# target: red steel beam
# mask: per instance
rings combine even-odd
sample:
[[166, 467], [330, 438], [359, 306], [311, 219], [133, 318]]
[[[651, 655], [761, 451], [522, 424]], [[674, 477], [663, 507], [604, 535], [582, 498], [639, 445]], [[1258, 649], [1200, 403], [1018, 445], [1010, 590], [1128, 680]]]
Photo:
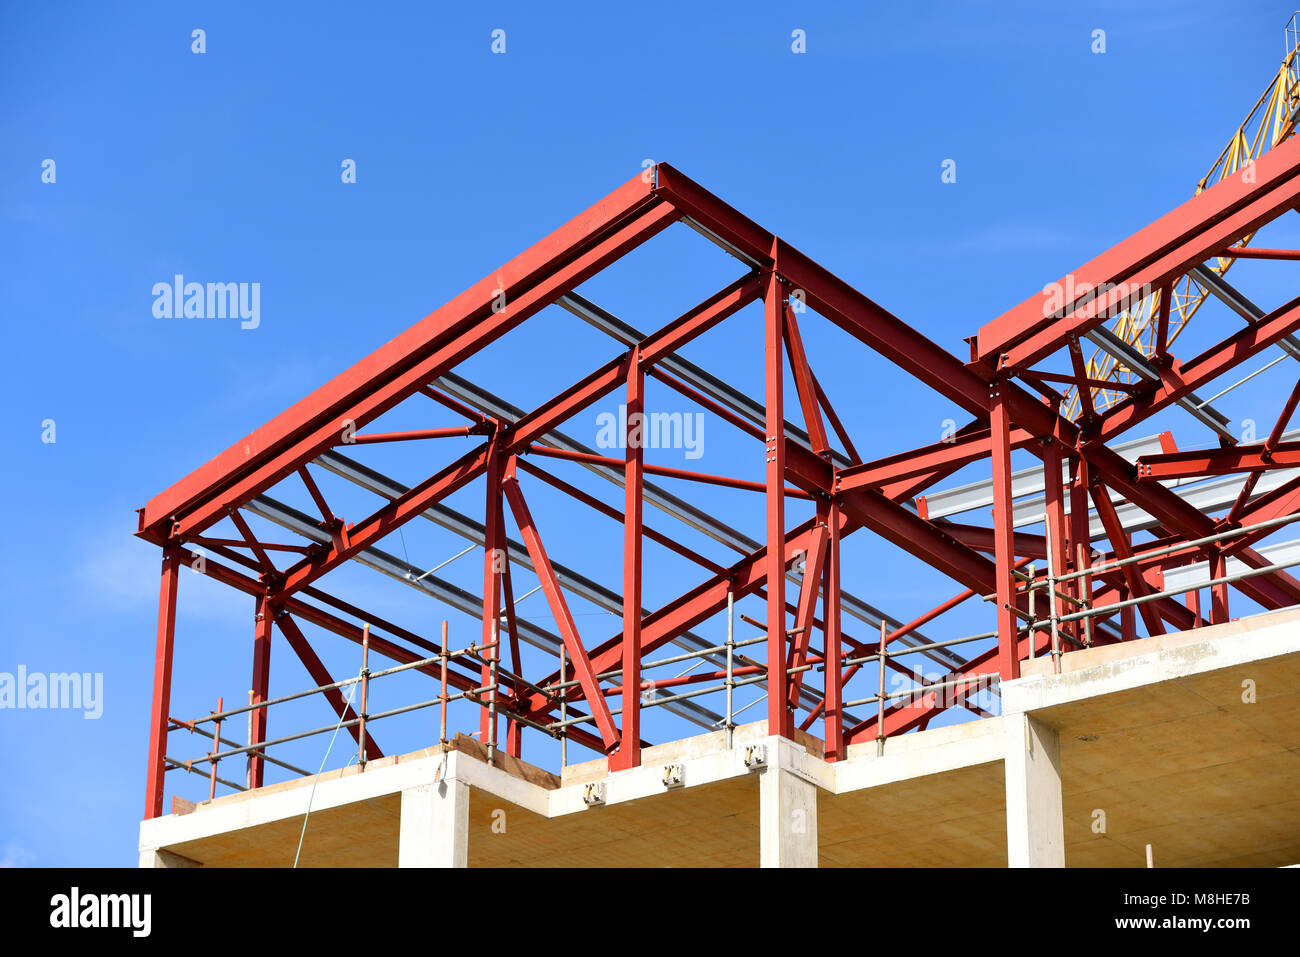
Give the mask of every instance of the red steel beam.
[[682, 215], [700, 224], [744, 257], [769, 268], [780, 254], [779, 273], [791, 287], [802, 291], [807, 306], [860, 340], [880, 355], [972, 413], [987, 413], [987, 384], [944, 349], [923, 336], [820, 265], [744, 216], [667, 164], [658, 164], [656, 195], [670, 202]]
[[[370, 649], [400, 664], [411, 664], [439, 651], [438, 646], [337, 599], [306, 589], [303, 593], [339, 606], [342, 610], [392, 631], [423, 649], [427, 654], [417, 654], [386, 639], [372, 631], [370, 635]], [[285, 608], [295, 616], [360, 645], [363, 633], [361, 628], [313, 605], [295, 598], [288, 598], [283, 603]], [[264, 590], [258, 582], [209, 559], [205, 563], [206, 575], [249, 595], [257, 596]], [[460, 691], [481, 687], [479, 676], [462, 674], [454, 663], [448, 669], [448, 684]], [[603, 748], [601, 739], [578, 727], [570, 727], [567, 733], [571, 740], [597, 751]], [[437, 665], [428, 664], [413, 669], [435, 680], [440, 679]], [[548, 715], [552, 709], [543, 697], [541, 707], [532, 709], [533, 718]], [[250, 561], [235, 553], [229, 553], [224, 557], [250, 565]], [[507, 699], [502, 708], [508, 713], [514, 705]], [[570, 710], [570, 717], [580, 717], [579, 713]]]
[[1183, 477], [1222, 475], [1237, 472], [1260, 472], [1272, 469], [1300, 466], [1300, 442], [1278, 442], [1271, 451], [1263, 443], [1212, 450], [1196, 450], [1139, 457], [1136, 462], [1137, 478], [1144, 481], [1157, 481]]
[[[523, 416], [506, 429], [503, 445], [511, 453], [521, 451], [585, 407], [624, 386], [626, 354], [612, 359], [533, 411]], [[755, 281], [742, 277], [648, 337], [640, 344], [643, 367], [648, 365], [647, 356], [662, 353], [670, 345], [679, 345], [686, 335], [697, 335], [728, 317], [755, 299]]]
[[[331, 547], [287, 569], [276, 596], [286, 596], [318, 578], [405, 523], [431, 505], [481, 475], [488, 468], [487, 444], [470, 452], [434, 476], [411, 489], [356, 525], [344, 527]], [[581, 409], [617, 388], [623, 379], [624, 357], [610, 361], [570, 388], [505, 429], [499, 444], [502, 457], [521, 451]], [[739, 279], [645, 340], [657, 349], [666, 341], [674, 342], [688, 330], [700, 331], [724, 319], [753, 299], [752, 281]]]
[[451, 397], [429, 385], [423, 385], [418, 392], [477, 424], [488, 427], [494, 426], [497, 422], [496, 418], [488, 415]]
[[856, 522], [902, 549], [909, 552], [964, 586], [985, 593], [993, 590], [996, 583], [995, 564], [945, 532], [942, 525], [928, 521], [872, 489], [859, 489], [842, 495], [841, 510]]
[[763, 440], [765, 436], [763, 429], [749, 420], [739, 415], [660, 369], [652, 366], [647, 369], [648, 373], [684, 396], [753, 438]]
[[428, 479], [411, 488], [356, 524], [342, 527], [329, 546], [295, 564], [285, 571], [283, 582], [275, 591], [276, 598], [287, 597], [348, 560], [424, 511], [431, 505], [463, 487], [487, 470], [490, 462], [489, 446], [485, 444], [467, 453]]
[[348, 444], [360, 444], [397, 442], [456, 437], [467, 437], [473, 434], [482, 434], [486, 429], [480, 425], [455, 427], [387, 433], [353, 434]]
[[1159, 288], [1224, 248], [1231, 241], [1256, 231], [1260, 226], [1290, 209], [1300, 196], [1300, 141], [1288, 141], [1269, 151], [1247, 169], [1211, 187], [988, 324], [979, 330], [974, 353], [989, 369], [1028, 367], [1065, 344], [1070, 335], [1082, 335], [1103, 322], [1123, 301], [1145, 287]]
[[[737, 599], [756, 591], [766, 583], [769, 549], [763, 547], [642, 618], [642, 654], [648, 654], [725, 608], [729, 589], [733, 590]], [[597, 674], [619, 667], [622, 651], [622, 633], [591, 650], [591, 663]], [[816, 522], [811, 519], [785, 534], [783, 553], [788, 556], [809, 547]], [[546, 706], [546, 699], [534, 693], [527, 702], [528, 710]], [[544, 686], [560, 679], [556, 672], [536, 684]], [[844, 534], [856, 526], [842, 516]]]
[[1185, 363], [1175, 360], [1161, 369], [1161, 382], [1155, 390], [1140, 398], [1131, 396], [1112, 407], [1103, 418], [1096, 434], [1089, 439], [1090, 447], [1105, 442], [1185, 397], [1201, 385], [1217, 378], [1241, 363], [1279, 341], [1300, 327], [1300, 296], [1275, 310]]
[[[996, 528], [956, 523], [941, 519], [934, 524], [960, 543], [985, 554], [994, 554], [996, 550], [995, 538], [998, 533]], [[1043, 559], [1047, 557], [1046, 537], [1034, 534], [1017, 532], [1013, 534], [1013, 547], [1016, 555], [1037, 559]]]
[[[1271, 520], [1293, 513], [1300, 509], [1300, 476], [1260, 496], [1253, 502], [1243, 507], [1235, 516], [1230, 513], [1225, 523], [1243, 526]], [[1231, 556], [1280, 530], [1281, 525], [1248, 533], [1224, 543], [1223, 548], [1225, 555]]]
[[1300, 250], [1279, 249], [1237, 246], [1230, 246], [1221, 251], [1221, 255], [1228, 257], [1279, 260], [1300, 260]]
[[[1133, 466], [1107, 446], [1089, 448], [1087, 459], [1103, 475], [1106, 483], [1130, 502], [1152, 515], [1173, 531], [1188, 539], [1207, 537], [1216, 531], [1217, 525], [1212, 519], [1162, 485], [1139, 482], [1131, 477]], [[1232, 583], [1238, 590], [1266, 608], [1276, 609], [1300, 602], [1300, 584], [1290, 575], [1280, 572]], [[1268, 566], [1267, 560], [1249, 548], [1241, 548], [1240, 559], [1257, 568]]]
[[[341, 440], [346, 422], [359, 429], [427, 384], [671, 224], [679, 217], [674, 211], [641, 195], [634, 208], [609, 221], [608, 213], [623, 206], [613, 201], [579, 225], [583, 229], [602, 222], [609, 226], [591, 234], [596, 243], [568, 244], [573, 248], [549, 251], [564, 255], [548, 269], [517, 270], [508, 265], [498, 275], [505, 276], [527, 271], [527, 281], [513, 284], [507, 278], [483, 281], [397, 338], [145, 506], [140, 532], [153, 540], [203, 531], [231, 505], [249, 500]], [[498, 307], [503, 290], [508, 306]]]
[[[684, 214], [767, 273], [747, 275], [639, 346], [650, 362], [672, 351], [762, 293], [765, 300], [767, 459], [767, 539], [770, 545], [642, 620], [639, 599], [632, 603], [641, 645], [629, 640], [629, 629], [586, 656], [574, 654], [574, 668], [601, 732], [600, 747], [610, 752], [614, 730], [606, 708], [604, 722], [595, 704], [605, 695], [593, 676], [622, 662], [626, 693], [636, 695], [639, 682], [627, 663], [630, 654], [639, 670], [640, 656], [719, 610], [730, 588], [741, 594], [764, 589], [768, 603], [769, 726], [773, 733], [788, 733], [785, 612], [786, 549], [798, 543], [832, 549], [838, 590], [838, 538], [861, 526], [870, 529], [971, 588], [998, 590], [1000, 630], [1014, 634], [1013, 602], [1019, 601], [1009, 575], [1018, 545], [1010, 524], [1010, 451], [1022, 440], [1043, 439], [1043, 447], [1032, 450], [1047, 462], [1063, 448], [1077, 448], [1081, 435], [1051, 404], [1046, 405], [1011, 383], [993, 383], [990, 363], [966, 365], [667, 166], [660, 165], [651, 190], [627, 189], [623, 213], [600, 208], [597, 225], [578, 242], [550, 249], [551, 258], [514, 284], [499, 282], [493, 292], [509, 287], [510, 315], [464, 314], [396, 362], [370, 368], [372, 375], [353, 381], [354, 390], [331, 406], [312, 402], [326, 387], [266, 427], [288, 416], [281, 436], [273, 429], [244, 450], [244, 460], [204, 485], [199, 472], [163, 495], [180, 499], [193, 492], [193, 499], [163, 515], [155, 500], [141, 512], [141, 534], [158, 542], [189, 529], [196, 533], [257, 484], [306, 466], [302, 457], [315, 443], [330, 440], [344, 415], [360, 425], [423, 386], [415, 372], [428, 379], [505, 332], [563, 292]], [[807, 363], [781, 281], [800, 289], [809, 306], [960, 406], [991, 426], [986, 438], [963, 436], [961, 449], [931, 447], [911, 454], [836, 473], [813, 452], [785, 442], [782, 401], [783, 344], [790, 354], [793, 375], [816, 452], [829, 451], [818, 403], [834, 418]], [[1182, 536], [1205, 535], [1213, 523], [1164, 487], [1134, 481], [1132, 467], [1099, 443], [1194, 389], [1190, 381], [1211, 378], [1277, 340], [1300, 323], [1300, 300], [1296, 300], [1187, 364], [1167, 363], [1160, 383], [1140, 395], [1144, 402], [1133, 396], [1110, 412], [1098, 431], [1090, 430], [1079, 462], [1174, 532]], [[994, 455], [996, 514], [993, 545], [997, 562], [990, 563], [952, 533], [894, 502], [979, 456]], [[333, 542], [286, 572], [285, 588], [270, 597], [290, 604], [293, 594], [361, 549], [488, 468], [480, 450], [426, 482], [356, 526], [337, 526]], [[1211, 235], [1269, 218], [1294, 201], [1288, 178], [1278, 175], [1268, 188], [1242, 197], [1235, 207], [1220, 186], [1216, 203], [1197, 206], [1201, 222], [1183, 222], [1159, 249], [1148, 249], [1136, 237], [1122, 245], [1126, 254], [1141, 252], [1133, 276], [1155, 276], [1174, 268]], [[626, 359], [616, 359], [505, 431], [500, 456], [516, 453], [574, 412], [627, 381]], [[834, 528], [820, 533], [806, 525], [787, 534], [783, 526], [787, 476], [809, 496], [825, 496], [838, 486], [843, 493], [843, 507], [830, 509]], [[1018, 333], [1013, 348], [1027, 354], [1051, 336], [1074, 335], [1115, 296], [1109, 293], [1065, 320]], [[512, 465], [505, 491], [523, 532], [526, 524], [536, 542], [525, 541], [544, 584], [550, 567], [515, 480]], [[1300, 597], [1300, 584], [1285, 575], [1271, 575], [1261, 581], [1237, 586], [1263, 603], [1292, 603]], [[828, 573], [817, 570], [795, 610], [796, 628], [804, 619], [803, 653], [791, 648], [790, 655], [806, 657], [818, 584]], [[568, 619], [561, 631], [566, 644], [583, 650], [556, 581], [547, 596], [558, 619]], [[998, 665], [1003, 677], [1015, 676], [1020, 649], [1019, 641], [1003, 641]], [[540, 713], [550, 703], [534, 695], [519, 704], [529, 713]], [[634, 569], [640, 587], [640, 508], [637, 504], [637, 561], [625, 565]], [[639, 709], [625, 702], [624, 741]], [[1216, 601], [1216, 618], [1226, 617], [1226, 587]], [[1257, 567], [1265, 560], [1247, 548], [1242, 556]], [[1015, 366], [1009, 355], [1000, 352], [994, 361]], [[411, 493], [430, 496], [419, 509]], [[1084, 563], [1091, 550], [1085, 539], [1080, 553]], [[827, 612], [828, 657], [832, 616]], [[1062, 514], [1051, 520], [1057, 529], [1065, 522]], [[318, 501], [328, 526], [329, 509]], [[646, 468], [637, 463], [637, 484]], [[628, 482], [625, 513], [633, 493]], [[1147, 584], [1139, 573], [1135, 591]], [[1127, 545], [1116, 541], [1117, 554]]]
[[[220, 539], [203, 536], [194, 536], [185, 540], [184, 544], [212, 547], [223, 546], [241, 548], [249, 547], [249, 542], [245, 539]], [[274, 543], [259, 541], [258, 546], [267, 551], [284, 551], [305, 554], [310, 550], [311, 546], [295, 544]]]
[[[516, 460], [516, 469], [524, 471], [612, 519], [622, 522], [624, 514], [617, 509], [524, 460]], [[684, 557], [712, 573], [721, 572], [721, 566], [699, 554], [668, 535], [642, 524], [644, 537]]]
[[[564, 267], [603, 243], [630, 222], [640, 221], [659, 204], [650, 185], [638, 175], [493, 273], [313, 393], [152, 500], [144, 509], [141, 528], [165, 539], [170, 533], [167, 523], [230, 484], [235, 477], [251, 471], [291, 445], [314, 422], [336, 420], [341, 410], [354, 407], [377, 382], [385, 381], [448, 337], [484, 318], [499, 315], [492, 310], [504, 292], [507, 303], [515, 303], [523, 290], [547, 281]], [[241, 495], [234, 501], [243, 501], [252, 496]], [[435, 377], [425, 376], [419, 386]]]
[[669, 324], [640, 344], [642, 367], [648, 368], [744, 307], [758, 300], [764, 289], [763, 278], [755, 273], [737, 279], [694, 310]]
[[[918, 689], [920, 700], [916, 704], [902, 703], [886, 710], [884, 717], [884, 735], [888, 738], [911, 730], [919, 726], [939, 711], [945, 710], [934, 698], [934, 693]], [[963, 676], [974, 676], [990, 674], [990, 665], [995, 664], [1001, 649], [996, 645], [970, 658], [963, 666], [953, 670], [951, 675], [941, 677], [933, 683]], [[873, 714], [845, 733], [846, 745], [876, 738], [877, 716]], [[1050, 635], [1044, 631], [1036, 631], [1034, 635], [1033, 652], [1035, 656], [1044, 654], [1050, 646]], [[1029, 656], [1030, 644], [1028, 637], [1020, 637], [1015, 657], [1019, 660]], [[946, 695], [953, 695], [954, 691], [945, 691]]]
[[[836, 471], [836, 489], [845, 491], [866, 487], [883, 487], [902, 480], [917, 477], [936, 469], [948, 467], [960, 467], [991, 456], [992, 444], [987, 428], [919, 448]], [[1036, 435], [1019, 428], [1012, 430], [1011, 440], [1013, 448], [1019, 448], [1037, 439]]]
[[[642, 464], [642, 471], [647, 474], [698, 482], [749, 491], [767, 492], [765, 483], [669, 467]], [[626, 460], [534, 444], [527, 447], [526, 453], [618, 469], [625, 468]], [[792, 497], [811, 498], [811, 494], [803, 490], [785, 486], [785, 494]]]
[[[892, 362], [981, 419], [988, 420], [991, 372], [969, 367], [788, 245], [783, 243], [667, 165], [658, 166], [658, 191], [686, 216], [699, 223], [743, 255], [761, 264], [773, 262], [779, 249], [781, 277], [804, 292], [806, 303]], [[1052, 437], [1069, 449], [1078, 444], [1078, 429], [1055, 410], [1008, 382], [1003, 389], [1016, 425], [1042, 438]], [[1187, 535], [1195, 525], [1203, 537], [1209, 520], [1181, 500], [1174, 492], [1157, 485], [1133, 492], [1143, 500], [1140, 506], [1162, 521], [1169, 517], [1181, 523]], [[1108, 449], [1089, 449], [1099, 473], [1110, 483], [1128, 480], [1131, 464]], [[1243, 582], [1237, 587], [1260, 595], [1272, 592], [1271, 602], [1292, 585]], [[1286, 332], [1254, 327], [1246, 331], [1271, 342]], [[1292, 157], [1300, 147], [1300, 141], [1287, 145]], [[970, 578], [957, 578], [970, 587]]]

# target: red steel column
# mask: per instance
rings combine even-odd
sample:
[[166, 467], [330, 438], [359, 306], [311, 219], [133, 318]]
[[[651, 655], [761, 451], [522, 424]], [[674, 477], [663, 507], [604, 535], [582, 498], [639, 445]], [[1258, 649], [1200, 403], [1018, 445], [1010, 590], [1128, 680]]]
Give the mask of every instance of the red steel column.
[[[1051, 549], [1050, 558], [1054, 575], [1061, 576], [1067, 572], [1068, 536], [1064, 506], [1064, 489], [1062, 471], [1062, 459], [1060, 447], [1055, 441], [1049, 439], [1044, 442], [1044, 453], [1042, 457], [1045, 480], [1045, 520], [1051, 539]], [[1048, 596], [1053, 603], [1052, 608], [1057, 616], [1062, 616], [1070, 611], [1063, 599]], [[1057, 592], [1067, 592], [1065, 585], [1056, 585]]]
[[644, 374], [640, 364], [640, 350], [634, 348], [629, 355], [627, 371], [625, 497], [624, 520], [624, 556], [621, 743], [610, 759], [610, 770], [623, 770], [640, 765], [641, 712], [640, 703], [641, 663], [641, 625], [644, 433]]
[[788, 705], [788, 676], [786, 672], [784, 483], [785, 479], [785, 449], [783, 401], [784, 352], [783, 347], [783, 288], [774, 270], [768, 277], [764, 294], [765, 312], [766, 448], [766, 514], [768, 626], [768, 733], [788, 737], [793, 737], [793, 721]]
[[[1072, 474], [1069, 492], [1071, 505], [1070, 522], [1070, 542], [1072, 571], [1083, 571], [1090, 567], [1092, 552], [1089, 510], [1089, 488], [1091, 482], [1087, 458], [1080, 454], [1071, 461]], [[1082, 601], [1091, 601], [1091, 576], [1084, 575], [1073, 580], [1073, 596]], [[1090, 630], [1082, 621], [1070, 622], [1069, 631], [1077, 641], [1083, 642]]]
[[[499, 438], [495, 435], [489, 447], [486, 475], [483, 606], [482, 611], [482, 643], [485, 647], [480, 673], [480, 687], [486, 687], [492, 683], [492, 668], [488, 661], [500, 661], [500, 620], [501, 612], [500, 593], [501, 573], [505, 559], [502, 554], [504, 547], [501, 469], [502, 464], [499, 448]], [[480, 741], [485, 745], [496, 746], [498, 722], [491, 719], [488, 706], [480, 706]], [[493, 690], [488, 695], [497, 696]]]
[[[1137, 613], [1134, 606], [1129, 605], [1120, 610], [1121, 633], [1121, 641], [1131, 641], [1137, 637], [1136, 624]], [[1127, 584], [1120, 584], [1118, 592], [1121, 601], [1138, 596], [1133, 595]]]
[[842, 705], [842, 658], [840, 592], [840, 512], [838, 500], [832, 497], [826, 515], [829, 532], [828, 549], [824, 573], [823, 608], [826, 646], [824, 708], [825, 759], [830, 762], [841, 760], [844, 756]]
[[169, 717], [170, 697], [180, 546], [170, 545], [163, 550], [155, 660], [155, 667], [146, 791], [145, 819], [155, 818], [163, 813], [165, 758]]
[[[1221, 624], [1229, 621], [1228, 584], [1211, 585], [1210, 592], [1211, 601], [1210, 616], [1210, 624]], [[1208, 569], [1210, 579], [1220, 578], [1226, 576], [1226, 557], [1221, 548], [1211, 545], [1209, 554]]]
[[[252, 683], [253, 698], [251, 704], [257, 704], [266, 701], [269, 696], [269, 675], [272, 629], [274, 616], [272, 607], [263, 596], [259, 596], [256, 605], [256, 615]], [[252, 744], [259, 744], [266, 740], [267, 722], [267, 709], [259, 708], [251, 712], [252, 722]], [[248, 764], [248, 780], [250, 788], [262, 787], [264, 778], [264, 759], [251, 752]]]
[[1003, 680], [1010, 680], [1019, 677], [1017, 621], [1014, 611], [1016, 595], [1012, 571], [1015, 560], [1013, 540], [1014, 529], [1012, 512], [1009, 411], [1003, 392], [1003, 383], [996, 382], [990, 387], [991, 415], [993, 509], [998, 641], [998, 668]]
[[1200, 598], [1200, 592], [1199, 591], [1190, 591], [1185, 594], [1185, 602], [1187, 607], [1194, 615], [1193, 627], [1198, 628], [1203, 627], [1206, 621], [1201, 617]]

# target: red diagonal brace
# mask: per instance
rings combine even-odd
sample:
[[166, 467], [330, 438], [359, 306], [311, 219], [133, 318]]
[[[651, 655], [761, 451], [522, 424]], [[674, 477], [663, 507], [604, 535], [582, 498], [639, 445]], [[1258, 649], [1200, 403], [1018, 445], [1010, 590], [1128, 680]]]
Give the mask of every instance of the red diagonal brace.
[[[810, 644], [817, 599], [827, 553], [829, 533], [826, 524], [820, 524], [815, 528], [810, 547], [805, 557], [801, 588], [795, 618], [788, 664], [791, 669], [799, 667], [806, 663]], [[805, 672], [790, 674], [788, 699], [791, 707], [797, 706]], [[827, 513], [825, 508], [820, 508], [819, 520], [826, 521]]]
[[520, 489], [512, 467], [508, 467], [503, 489], [549, 604], [574, 669], [607, 751], [619, 743], [619, 736], [587, 652], [581, 641], [558, 580], [544, 548], [537, 528]]
[[[1089, 490], [1116, 558], [1123, 560], [1133, 556], [1128, 533], [1124, 530], [1115, 510], [1108, 491], [1102, 484], [1096, 484]], [[1123, 576], [1132, 597], [1143, 597], [1153, 592], [1135, 564], [1129, 564], [1122, 567]], [[1150, 636], [1163, 635], [1165, 631], [1162, 620], [1150, 601], [1137, 605]]]
[[[302, 662], [312, 679], [318, 686], [331, 685], [335, 681], [293, 619], [286, 612], [276, 617], [275, 622], [291, 648]], [[342, 723], [356, 720], [357, 715], [339, 688], [331, 688], [322, 693]], [[367, 729], [365, 736], [365, 755], [371, 760], [382, 758], [383, 754]], [[347, 730], [358, 744], [361, 740], [360, 726], [353, 724]]]
[[830, 450], [821, 416], [816, 390], [793, 309], [786, 303], [784, 317], [784, 341], [789, 356], [791, 369], [812, 449], [819, 455], [828, 456]]

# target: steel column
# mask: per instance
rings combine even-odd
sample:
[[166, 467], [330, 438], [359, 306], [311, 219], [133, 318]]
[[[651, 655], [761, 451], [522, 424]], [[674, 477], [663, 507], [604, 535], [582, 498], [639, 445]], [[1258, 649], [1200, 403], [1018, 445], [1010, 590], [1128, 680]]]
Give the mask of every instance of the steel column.
[[165, 758], [167, 747], [178, 577], [181, 549], [178, 544], [169, 544], [163, 551], [156, 642], [148, 766], [147, 770], [145, 819], [150, 819], [163, 814]]
[[[1212, 585], [1210, 589], [1211, 601], [1210, 624], [1214, 625], [1229, 622], [1229, 604], [1228, 587], [1226, 583]], [[1226, 576], [1226, 558], [1223, 550], [1216, 545], [1212, 545], [1209, 550], [1208, 563], [1209, 578], [1214, 579]]]
[[840, 591], [841, 569], [840, 544], [840, 517], [838, 500], [832, 497], [827, 514], [829, 537], [824, 571], [823, 606], [825, 636], [824, 745], [825, 759], [831, 762], [845, 758], [842, 704], [842, 688], [843, 684]]
[[998, 669], [1004, 681], [1019, 677], [1019, 654], [1017, 643], [1016, 590], [1012, 573], [1015, 561], [1013, 513], [1011, 491], [1011, 454], [1009, 409], [1000, 383], [995, 383], [990, 390], [991, 409], [990, 420], [992, 445], [994, 548], [995, 553], [998, 649]]
[[[269, 677], [272, 629], [274, 617], [274, 609], [264, 596], [259, 596], [256, 603], [252, 680], [252, 704], [256, 705], [266, 701], [269, 696]], [[259, 744], [266, 740], [267, 720], [267, 708], [258, 708], [250, 713], [252, 738], [249, 744]], [[265, 761], [257, 753], [250, 753], [248, 764], [248, 787], [257, 788], [263, 785]]]
[[785, 596], [786, 549], [784, 521], [786, 443], [784, 433], [783, 377], [784, 373], [784, 289], [774, 270], [768, 276], [764, 295], [765, 319], [764, 327], [766, 432], [765, 461], [766, 487], [766, 538], [768, 545], [766, 560], [768, 659], [768, 733], [792, 738], [793, 722], [788, 702], [788, 675], [786, 671]]
[[[481, 642], [485, 650], [480, 668], [480, 686], [487, 687], [492, 684], [492, 662], [500, 660], [501, 576], [505, 553], [502, 521], [501, 460], [499, 436], [494, 436], [488, 447], [485, 498], [485, 537], [483, 587], [482, 632]], [[498, 724], [495, 714], [485, 707], [480, 709], [480, 740], [485, 746], [494, 747], [497, 739]], [[497, 696], [494, 688], [490, 695]]]
[[624, 561], [621, 718], [622, 725], [619, 749], [610, 758], [610, 770], [623, 770], [640, 765], [641, 711], [641, 624], [643, 489], [645, 430], [644, 376], [639, 348], [633, 348], [627, 359], [624, 510]]

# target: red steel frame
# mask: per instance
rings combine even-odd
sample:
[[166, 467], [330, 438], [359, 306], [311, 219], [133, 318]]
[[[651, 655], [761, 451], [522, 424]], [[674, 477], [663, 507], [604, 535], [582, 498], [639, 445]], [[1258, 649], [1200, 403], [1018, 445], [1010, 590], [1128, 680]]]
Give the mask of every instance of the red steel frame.
[[[266, 699], [274, 622], [319, 684], [331, 679], [295, 622], [298, 618], [359, 643], [366, 624], [372, 652], [407, 664], [437, 652], [434, 643], [320, 591], [321, 578], [455, 491], [478, 479], [485, 480], [484, 650], [518, 677], [520, 664], [504, 524], [507, 509], [516, 521], [568, 655], [565, 673], [500, 683], [496, 713], [507, 720], [507, 752], [520, 755], [523, 721], [549, 720], [558, 703], [535, 688], [565, 680], [567, 701], [588, 709], [595, 731], [572, 727], [570, 738], [609, 755], [612, 769], [634, 768], [642, 760], [641, 692], [667, 683], [641, 680], [643, 658], [727, 607], [728, 596], [765, 596], [767, 717], [770, 733], [794, 737], [797, 711], [808, 709], [802, 728], [821, 720], [828, 760], [840, 760], [853, 743], [924, 727], [944, 705], [934, 692], [845, 728], [844, 685], [861, 667], [843, 661], [880, 648], [841, 632], [841, 540], [865, 528], [949, 576], [963, 592], [882, 639], [890, 641], [974, 595], [995, 598], [998, 644], [961, 665], [957, 677], [1017, 678], [1022, 658], [1045, 651], [1046, 633], [1026, 637], [1017, 620], [1028, 604], [1017, 570], [1049, 553], [1056, 575], [1085, 570], [1094, 562], [1088, 504], [1094, 504], [1115, 557], [1126, 557], [1289, 513], [1300, 503], [1300, 481], [1250, 499], [1259, 472], [1300, 464], [1300, 443], [1280, 441], [1300, 394], [1299, 383], [1266, 442], [1204, 452], [1166, 451], [1131, 464], [1107, 443], [1300, 327], [1300, 300], [1292, 300], [1189, 359], [1158, 353], [1159, 380], [1132, 387], [1124, 401], [1098, 415], [1079, 358], [1079, 337], [1098, 327], [1136, 286], [1163, 288], [1300, 203], [1299, 137], [1265, 154], [1249, 170], [1210, 188], [1063, 279], [1076, 300], [1057, 304], [1038, 294], [980, 329], [962, 361], [665, 163], [634, 179], [151, 501], [140, 510], [138, 535], [164, 548], [145, 816], [162, 814], [178, 569], [194, 545], [209, 551], [205, 573], [255, 598], [253, 699]], [[482, 415], [431, 387], [436, 380], [670, 225], [684, 220], [753, 268], [745, 275], [514, 422]], [[798, 312], [826, 319], [972, 417], [952, 440], [864, 462], [809, 365]], [[354, 436], [358, 442], [415, 441], [482, 435], [483, 443], [356, 523], [337, 518], [305, 466], [393, 407], [419, 393], [467, 416], [467, 427]], [[620, 633], [590, 646], [580, 635], [518, 477], [521, 470], [623, 522], [623, 613]], [[638, 429], [648, 373], [764, 443], [764, 483], [647, 466]], [[642, 523], [645, 475], [668, 474], [764, 494], [765, 544], [724, 569]], [[677, 349], [743, 308], [762, 300], [766, 422], [761, 430], [659, 367]], [[1162, 553], [1140, 563], [1071, 580], [1053, 607], [1065, 615], [1068, 598], [1098, 607], [1159, 590], [1164, 569], [1200, 559], [1221, 572], [1229, 554], [1256, 568], [1266, 565], [1253, 537]], [[330, 542], [282, 545], [258, 541], [239, 511], [253, 498], [295, 475], [308, 488]], [[623, 460], [560, 452], [539, 443], [550, 430], [598, 400], [622, 391], [629, 412]], [[929, 519], [922, 493], [960, 468], [985, 460], [993, 474], [991, 528]], [[666, 544], [710, 573], [698, 586], [649, 613], [641, 610], [644, 539]], [[534, 451], [623, 469], [623, 512], [592, 498], [518, 457]], [[1044, 463], [1046, 537], [1019, 533], [1013, 528], [1011, 464], [1016, 449], [1025, 449]], [[1186, 503], [1158, 480], [1241, 471], [1253, 476], [1228, 514], [1217, 520]], [[1163, 598], [1120, 612], [1120, 638], [1135, 638], [1138, 616], [1150, 635], [1199, 623], [1198, 603]], [[1232, 586], [1266, 609], [1300, 602], [1300, 582], [1276, 570]], [[1135, 544], [1119, 523], [1111, 496], [1139, 507], [1157, 522], [1155, 542]], [[808, 441], [790, 438], [783, 384], [789, 370]], [[447, 680], [458, 690], [489, 684], [490, 667], [452, 667]], [[1083, 414], [1077, 423], [1061, 415], [1058, 382], [1081, 386]], [[788, 529], [784, 507], [788, 495], [815, 500], [816, 517]], [[1101, 620], [1062, 627], [1074, 642], [1115, 640]], [[825, 684], [814, 708], [800, 702], [813, 662], [824, 666]], [[1213, 588], [1209, 621], [1227, 619], [1228, 586]], [[805, 568], [798, 600], [787, 600], [787, 573], [800, 558]], [[1033, 368], [1054, 354], [1071, 359], [1072, 374]], [[241, 538], [212, 539], [205, 533], [229, 516]], [[497, 633], [504, 613], [511, 660], [502, 660]], [[265, 710], [254, 712], [254, 741], [266, 741]], [[263, 760], [251, 756], [249, 786], [263, 783]], [[496, 744], [497, 729], [483, 709], [482, 740]], [[602, 687], [599, 675], [622, 668], [617, 688]], [[339, 716], [354, 714], [337, 693], [327, 697]], [[613, 692], [622, 704], [617, 722], [605, 700]], [[278, 569], [269, 555], [287, 552], [293, 563]], [[827, 422], [846, 454], [832, 454]], [[366, 733], [368, 755], [383, 755]], [[825, 648], [811, 646], [819, 627]]]

